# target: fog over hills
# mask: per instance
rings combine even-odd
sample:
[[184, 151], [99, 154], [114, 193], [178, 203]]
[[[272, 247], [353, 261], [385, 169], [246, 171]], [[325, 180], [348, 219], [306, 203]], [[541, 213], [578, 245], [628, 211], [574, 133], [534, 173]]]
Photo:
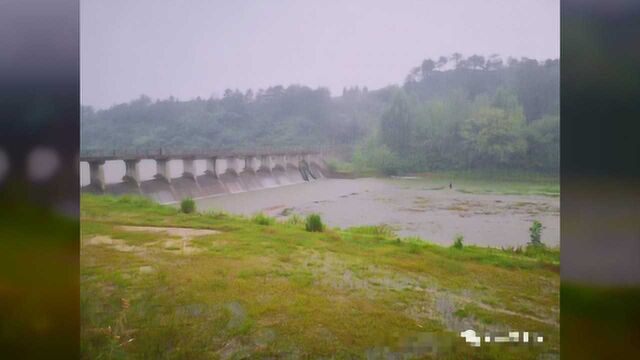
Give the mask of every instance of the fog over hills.
[[145, 94], [154, 100], [174, 97], [185, 100], [223, 96], [225, 89], [254, 90], [297, 84], [313, 87], [327, 87], [333, 96], [340, 96], [344, 87], [360, 86], [375, 89], [402, 82], [408, 70], [425, 59], [456, 53], [467, 55], [478, 54], [488, 57], [493, 54], [542, 60], [559, 57], [559, 0], [425, 1], [329, 1], [315, 2], [281, 1], [273, 2], [249, 1], [190, 1], [186, 3], [170, 1], [144, 0], [133, 2], [120, 0], [108, 1], [87, 0], [81, 2], [81, 72], [82, 104], [104, 109], [118, 103], [126, 102]]

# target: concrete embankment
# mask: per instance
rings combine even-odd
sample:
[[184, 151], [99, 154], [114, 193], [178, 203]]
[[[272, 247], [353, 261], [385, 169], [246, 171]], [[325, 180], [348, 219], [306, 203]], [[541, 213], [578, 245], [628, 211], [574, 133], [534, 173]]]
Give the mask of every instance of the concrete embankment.
[[220, 174], [210, 171], [200, 175], [195, 175], [191, 172], [185, 172], [178, 178], [168, 178], [159, 174], [152, 180], [135, 181], [130, 178], [123, 178], [123, 182], [114, 184], [108, 184], [102, 189], [97, 189], [91, 186], [82, 187], [82, 191], [100, 192], [112, 194], [139, 194], [150, 198], [160, 203], [174, 203], [188, 197], [196, 199], [226, 194], [252, 191], [308, 182], [328, 177], [328, 173], [323, 164], [300, 162], [299, 167], [288, 163], [285, 167], [281, 165], [270, 168], [260, 168], [256, 170], [249, 168], [238, 171], [230, 167]]

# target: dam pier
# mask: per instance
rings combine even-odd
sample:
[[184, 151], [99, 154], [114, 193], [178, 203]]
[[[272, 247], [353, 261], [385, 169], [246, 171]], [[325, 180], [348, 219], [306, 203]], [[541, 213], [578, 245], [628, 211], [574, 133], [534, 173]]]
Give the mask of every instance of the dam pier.
[[[80, 155], [80, 162], [89, 164], [89, 184], [82, 187], [82, 191], [116, 194], [140, 194], [162, 203], [170, 203], [177, 202], [186, 197], [199, 198], [225, 194], [243, 192], [307, 182], [327, 177], [328, 172], [322, 151], [299, 150], [277, 151], [272, 150], [238, 151], [207, 150], [201, 151], [168, 151], [160, 149], [155, 151], [113, 152], [85, 152]], [[108, 162], [117, 162], [124, 163], [124, 172], [119, 183], [106, 183], [104, 166]], [[155, 161], [155, 175], [150, 179], [141, 179], [140, 162], [149, 160]], [[182, 162], [182, 174], [172, 174], [170, 162]], [[197, 171], [196, 162], [204, 163], [203, 171]]]

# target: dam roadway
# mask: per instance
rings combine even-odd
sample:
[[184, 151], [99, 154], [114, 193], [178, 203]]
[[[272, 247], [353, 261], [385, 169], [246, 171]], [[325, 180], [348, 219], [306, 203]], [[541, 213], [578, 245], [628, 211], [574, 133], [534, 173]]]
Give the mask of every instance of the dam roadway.
[[[247, 151], [237, 151], [213, 149], [182, 151], [159, 149], [142, 151], [83, 151], [78, 160], [89, 164], [89, 184], [82, 187], [82, 191], [115, 194], [139, 194], [163, 203], [173, 203], [187, 197], [196, 199], [225, 194], [243, 192], [306, 182], [326, 177], [328, 173], [324, 157], [326, 151], [305, 149], [294, 149], [284, 150], [262, 149]], [[105, 180], [105, 162], [121, 162], [125, 164], [120, 182], [108, 184]], [[152, 179], [141, 180], [139, 164], [144, 160], [153, 160], [155, 164], [155, 174]], [[172, 174], [168, 161], [180, 161], [182, 165], [182, 174]], [[204, 160], [206, 167], [204, 173], [198, 175], [194, 163]]]

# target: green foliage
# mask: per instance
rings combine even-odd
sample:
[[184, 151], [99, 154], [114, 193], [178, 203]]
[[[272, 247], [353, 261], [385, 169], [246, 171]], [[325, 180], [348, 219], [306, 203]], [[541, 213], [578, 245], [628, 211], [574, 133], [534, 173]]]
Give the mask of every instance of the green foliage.
[[463, 246], [464, 237], [461, 235], [456, 235], [454, 239], [454, 243], [453, 243], [452, 247], [456, 249], [463, 249], [464, 244]]
[[334, 172], [343, 172], [348, 173], [353, 172], [354, 168], [353, 167], [353, 163], [349, 162], [342, 161], [332, 158], [326, 160], [327, 167], [329, 171]]
[[516, 168], [557, 172], [559, 137], [557, 133], [557, 117], [548, 116], [540, 120], [527, 123], [523, 108], [514, 92], [504, 87], [499, 87], [492, 93], [481, 93], [474, 97], [460, 91], [455, 91], [422, 103], [418, 102], [404, 90], [398, 91], [392, 104], [382, 116], [380, 127], [356, 147], [353, 158], [354, 165], [360, 168], [375, 169], [386, 174], [444, 169]]
[[306, 217], [305, 224], [305, 230], [311, 232], [322, 232], [324, 229], [324, 224], [322, 223], [321, 216], [318, 214], [311, 214]]
[[[491, 105], [486, 98], [478, 98], [474, 104], [473, 109], [467, 120], [463, 122], [460, 131], [464, 146], [467, 152], [468, 166], [474, 168], [485, 166], [515, 165], [526, 149], [526, 144], [523, 132], [524, 126], [524, 116], [521, 109], [513, 95], [505, 94], [502, 88], [495, 96], [499, 100], [495, 100]], [[502, 104], [509, 107], [496, 107], [495, 103]]]
[[[353, 163], [359, 173], [377, 171], [387, 174], [447, 169], [516, 168], [557, 173], [559, 164], [559, 63], [556, 59], [540, 62], [529, 59], [510, 59], [505, 65], [499, 57], [465, 56], [455, 54], [435, 60], [426, 59], [412, 69], [403, 87], [391, 86], [371, 91], [365, 88], [345, 88], [342, 95], [332, 97], [327, 89], [294, 85], [287, 87], [278, 86], [246, 92], [227, 90], [222, 98], [198, 99], [183, 102], [172, 98], [153, 102], [147, 96], [100, 111], [84, 106], [81, 110], [81, 150], [156, 150], [161, 147], [181, 150], [211, 148], [237, 149], [263, 147], [330, 146], [334, 149], [341, 148], [350, 153], [354, 145]], [[329, 163], [330, 168], [340, 171], [341, 164]]]
[[542, 118], [528, 125], [525, 133], [527, 144], [528, 163], [533, 169], [551, 172], [558, 172], [560, 159], [560, 121], [559, 116], [547, 115]]
[[392, 152], [388, 146], [379, 143], [379, 139], [375, 136], [370, 136], [362, 143], [357, 146], [354, 152], [352, 160], [356, 171], [361, 172], [366, 172], [372, 170], [378, 170], [387, 175], [395, 175], [403, 169], [402, 160]]
[[531, 227], [529, 229], [530, 236], [530, 240], [529, 244], [535, 246], [539, 246], [543, 245], [541, 241], [541, 235], [543, 226], [542, 225], [538, 220], [534, 220]]
[[414, 145], [417, 154], [422, 156], [423, 161], [420, 165], [431, 170], [458, 168], [466, 166], [466, 158], [464, 154], [465, 149], [461, 146], [462, 140], [460, 133], [462, 122], [468, 117], [469, 109], [471, 105], [466, 94], [460, 91], [456, 91], [446, 96], [433, 99], [421, 105], [416, 118], [416, 129]]
[[192, 213], [196, 211], [196, 206], [195, 202], [192, 198], [188, 197], [183, 199], [182, 200], [180, 204], [180, 208], [183, 213], [188, 214]]
[[410, 139], [414, 131], [415, 119], [414, 111], [415, 107], [411, 102], [406, 92], [402, 91], [398, 91], [395, 95], [391, 106], [382, 114], [381, 123], [381, 141], [384, 145], [388, 146], [390, 150], [401, 156], [410, 154]]
[[257, 224], [267, 226], [275, 224], [276, 221], [275, 218], [271, 217], [260, 212], [258, 213], [257, 213], [252, 217], [252, 221]]

